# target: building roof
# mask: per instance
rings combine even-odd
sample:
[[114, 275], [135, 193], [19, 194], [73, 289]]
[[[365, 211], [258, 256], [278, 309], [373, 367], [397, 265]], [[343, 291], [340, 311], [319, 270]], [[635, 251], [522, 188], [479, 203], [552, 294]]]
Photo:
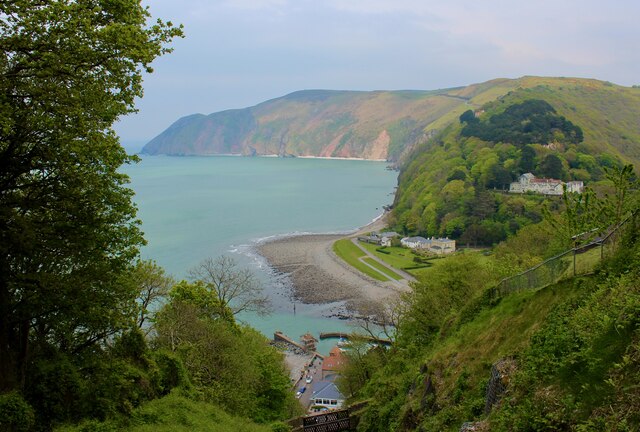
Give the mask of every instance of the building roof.
[[553, 184], [561, 184], [562, 182], [561, 180], [553, 179], [539, 178], [535, 178], [531, 180], [531, 183]]
[[324, 359], [322, 366], [322, 371], [337, 371], [341, 370], [344, 365], [346, 365], [347, 359], [342, 353], [339, 347], [336, 346], [331, 349], [329, 356]]
[[313, 393], [312, 398], [319, 399], [317, 398], [328, 399], [343, 400], [346, 398], [340, 392], [334, 382], [328, 381], [320, 381], [313, 385], [316, 390]]
[[403, 242], [420, 243], [429, 243], [429, 239], [428, 241], [426, 238], [418, 236], [414, 237], [410, 237], [404, 238], [402, 240]]
[[391, 231], [389, 232], [382, 232], [378, 234], [381, 237], [398, 237], [399, 235], [398, 233]]

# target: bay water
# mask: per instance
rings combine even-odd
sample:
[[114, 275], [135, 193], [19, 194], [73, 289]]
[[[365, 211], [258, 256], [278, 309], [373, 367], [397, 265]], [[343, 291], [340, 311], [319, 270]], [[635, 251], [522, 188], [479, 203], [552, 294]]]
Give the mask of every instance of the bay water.
[[[246, 314], [239, 317], [271, 338], [277, 329], [295, 339], [308, 331], [317, 337], [319, 332], [352, 330], [346, 322], [326, 316], [337, 305], [312, 305], [294, 304], [287, 278], [275, 273], [255, 251], [255, 244], [270, 238], [303, 233], [347, 233], [370, 222], [381, 214], [384, 206], [392, 203], [398, 173], [387, 170], [384, 162], [298, 158], [239, 157], [225, 156], [189, 157], [143, 156], [139, 164], [124, 167], [123, 171], [130, 176], [136, 204], [148, 244], [142, 250], [142, 258], [154, 260], [177, 279], [186, 279], [188, 270], [207, 258], [228, 254], [242, 267], [249, 267], [262, 283], [272, 302], [274, 312], [268, 317]], [[326, 352], [335, 341], [327, 341], [319, 345], [320, 352]]]

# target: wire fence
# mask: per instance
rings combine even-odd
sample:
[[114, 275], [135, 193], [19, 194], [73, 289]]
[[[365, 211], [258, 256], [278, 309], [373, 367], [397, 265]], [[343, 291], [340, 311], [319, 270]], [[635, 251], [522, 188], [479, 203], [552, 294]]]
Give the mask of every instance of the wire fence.
[[491, 290], [494, 298], [504, 296], [514, 292], [526, 290], [540, 289], [565, 279], [580, 275], [584, 275], [592, 273], [600, 262], [613, 255], [617, 248], [626, 227], [636, 226], [636, 219], [637, 213], [634, 213], [614, 227], [605, 235], [583, 245], [575, 247], [551, 258], [519, 274], [501, 280], [496, 287]]

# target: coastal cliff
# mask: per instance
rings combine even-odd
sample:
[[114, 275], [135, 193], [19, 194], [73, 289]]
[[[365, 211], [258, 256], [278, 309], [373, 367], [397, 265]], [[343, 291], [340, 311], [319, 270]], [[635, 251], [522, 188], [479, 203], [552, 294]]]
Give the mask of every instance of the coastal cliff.
[[246, 108], [218, 112], [207, 115], [195, 114], [181, 118], [144, 146], [142, 154], [194, 155], [237, 154], [249, 156], [263, 155], [356, 158], [401, 162], [406, 160], [413, 149], [450, 123], [466, 110], [477, 110], [489, 102], [497, 101], [514, 91], [530, 91], [549, 100], [559, 101], [559, 107], [568, 118], [576, 117], [574, 110], [579, 109], [589, 122], [587, 129], [605, 130], [600, 136], [587, 136], [587, 143], [605, 140], [626, 156], [636, 157], [628, 131], [635, 131], [632, 119], [640, 106], [638, 90], [590, 79], [523, 77], [518, 79], [497, 79], [464, 87], [427, 91], [414, 90], [398, 91], [353, 91], [309, 90], [299, 91]]

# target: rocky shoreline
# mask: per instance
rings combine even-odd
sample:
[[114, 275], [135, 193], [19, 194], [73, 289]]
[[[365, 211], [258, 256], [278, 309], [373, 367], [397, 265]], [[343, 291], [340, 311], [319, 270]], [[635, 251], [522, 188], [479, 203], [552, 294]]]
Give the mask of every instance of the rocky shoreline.
[[347, 302], [347, 309], [357, 311], [362, 304], [373, 301], [381, 301], [397, 292], [391, 284], [374, 280], [351, 267], [335, 255], [332, 248], [334, 242], [345, 237], [352, 237], [362, 233], [383, 229], [385, 225], [384, 216], [350, 235], [318, 234], [292, 236], [268, 241], [257, 246], [257, 252], [265, 258], [271, 267], [290, 278], [293, 288], [293, 297], [298, 301], [310, 304], [323, 304], [337, 302]]

